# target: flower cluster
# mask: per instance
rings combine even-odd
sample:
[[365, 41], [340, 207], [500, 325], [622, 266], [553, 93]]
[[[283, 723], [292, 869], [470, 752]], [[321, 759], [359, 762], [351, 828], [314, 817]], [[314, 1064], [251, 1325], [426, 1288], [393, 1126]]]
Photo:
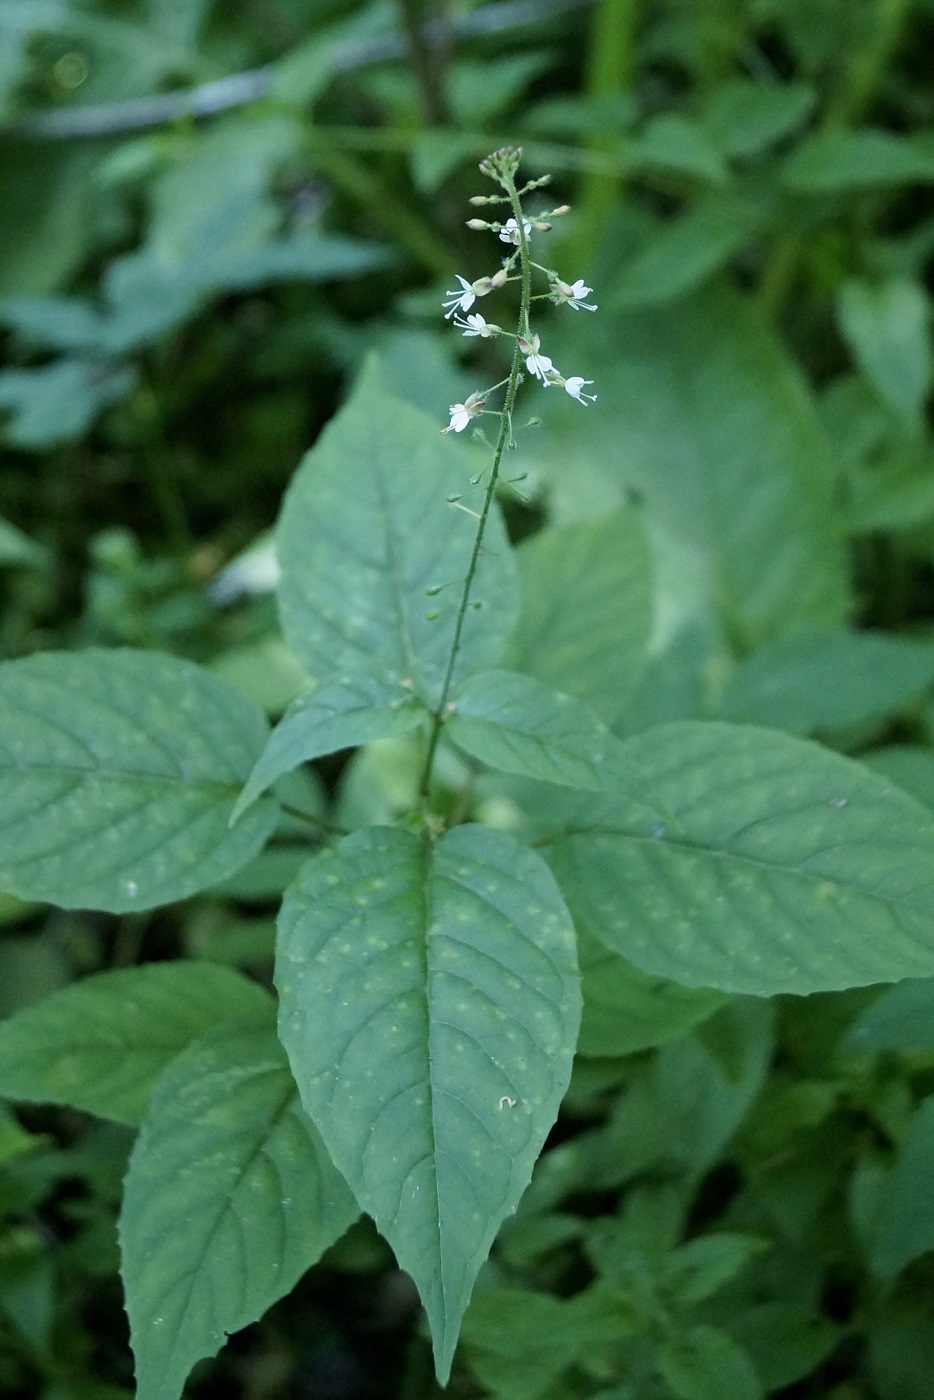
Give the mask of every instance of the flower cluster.
[[[490, 390], [472, 393], [464, 403], [450, 405], [450, 423], [442, 432], [462, 432], [479, 413], [498, 411], [485, 408], [488, 396], [508, 383], [506, 414], [508, 418], [517, 383], [523, 377], [516, 372], [523, 361], [526, 372], [544, 387], [559, 386], [581, 405], [596, 401], [596, 395], [584, 391], [594, 382], [577, 375], [566, 377], [559, 372], [551, 358], [542, 351], [540, 337], [530, 329], [529, 301], [546, 300], [557, 306], [565, 305], [574, 310], [597, 311], [597, 305], [586, 300], [592, 290], [581, 278], [568, 284], [556, 272], [533, 261], [529, 253], [533, 233], [546, 232], [552, 227], [551, 220], [570, 212], [566, 204], [537, 216], [527, 215], [520, 203], [522, 196], [549, 183], [549, 176], [529, 182], [521, 189], [516, 189], [515, 178], [521, 151], [506, 147], [486, 159], [479, 167], [502, 187], [506, 194], [473, 197], [472, 205], [509, 204], [515, 212], [503, 222], [474, 218], [468, 221], [468, 228], [493, 232], [512, 249], [494, 274], [471, 281], [457, 274], [458, 288], [445, 293], [444, 314], [465, 336], [487, 339], [506, 336], [517, 343], [512, 375]], [[505, 286], [509, 281], [522, 283], [522, 303], [517, 330], [510, 333], [471, 309], [478, 299]], [[532, 270], [544, 274], [549, 290], [533, 297], [530, 292]]]

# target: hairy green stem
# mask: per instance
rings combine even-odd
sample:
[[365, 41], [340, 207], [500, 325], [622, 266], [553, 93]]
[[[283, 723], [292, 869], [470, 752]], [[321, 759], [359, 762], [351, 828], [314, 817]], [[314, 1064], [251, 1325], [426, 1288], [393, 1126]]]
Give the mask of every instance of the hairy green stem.
[[[472, 589], [482, 549], [484, 535], [495, 496], [503, 453], [512, 437], [512, 417], [521, 376], [522, 352], [517, 338], [501, 416], [500, 426], [488, 483], [473, 545], [456, 618], [451, 648], [438, 702], [433, 714], [425, 762], [418, 792], [423, 805], [427, 802], [436, 754], [444, 723]], [[514, 180], [510, 180], [506, 188], [517, 224], [521, 267], [521, 299], [518, 324], [518, 336], [527, 336], [529, 332], [529, 310], [531, 299], [531, 267], [521, 205]]]

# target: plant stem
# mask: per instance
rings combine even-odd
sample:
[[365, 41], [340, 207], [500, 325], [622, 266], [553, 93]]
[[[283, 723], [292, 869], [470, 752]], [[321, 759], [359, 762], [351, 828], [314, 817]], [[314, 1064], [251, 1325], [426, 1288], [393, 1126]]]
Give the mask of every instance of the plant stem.
[[[419, 795], [424, 806], [427, 801], [437, 749], [443, 727], [473, 585], [482, 549], [484, 534], [495, 496], [503, 453], [512, 435], [512, 416], [521, 376], [522, 354], [517, 337], [501, 417], [501, 421], [487, 488], [472, 549], [456, 619], [451, 648], [438, 702], [433, 714], [425, 763], [419, 787]], [[521, 268], [521, 298], [517, 336], [529, 335], [529, 309], [531, 298], [531, 267], [521, 205], [513, 179], [506, 187], [517, 225]]]

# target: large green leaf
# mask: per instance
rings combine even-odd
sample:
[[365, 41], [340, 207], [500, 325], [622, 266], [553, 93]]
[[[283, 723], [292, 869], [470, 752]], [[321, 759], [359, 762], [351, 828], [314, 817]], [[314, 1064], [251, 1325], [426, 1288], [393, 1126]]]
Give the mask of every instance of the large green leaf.
[[621, 713], [643, 667], [652, 619], [652, 561], [641, 511], [628, 505], [603, 517], [540, 531], [521, 545], [516, 554], [522, 588], [522, 610], [510, 653], [510, 668], [527, 673], [543, 683], [589, 703], [608, 724]]
[[[579, 800], [550, 848], [550, 860], [575, 914], [599, 940], [646, 971], [688, 985], [765, 995], [781, 992], [809, 993], [934, 974], [934, 890], [930, 876], [934, 847], [934, 818], [919, 803], [858, 763], [809, 743], [767, 730], [719, 724], [686, 723], [657, 727], [624, 743], [623, 750], [641, 780], [638, 802], [626, 797]], [[645, 793], [653, 794], [655, 812], [646, 807]]]
[[659, 612], [669, 635], [687, 620], [715, 616], [744, 649], [803, 627], [833, 626], [843, 620], [848, 606], [846, 573], [837, 512], [833, 463], [811, 396], [789, 357], [749, 302], [720, 287], [672, 307], [616, 317], [578, 317], [556, 324], [546, 348], [565, 372], [585, 373], [597, 380], [598, 404], [572, 416], [565, 396], [544, 399], [541, 410], [549, 432], [534, 444], [534, 467], [547, 476], [558, 518], [578, 518], [607, 510], [638, 493], [653, 550]]
[[[477, 521], [446, 498], [467, 493], [473, 467], [455, 440], [440, 436], [438, 425], [381, 389], [371, 372], [304, 459], [285, 498], [277, 536], [282, 575], [279, 594], [285, 640], [313, 676], [375, 675], [395, 686], [405, 680], [429, 700], [437, 698], [453, 642], [457, 603], [476, 535]], [[492, 512], [461, 640], [458, 675], [496, 661], [517, 616], [518, 594], [513, 558], [497, 512]]]
[[236, 820], [264, 791], [282, 775], [319, 756], [408, 732], [415, 728], [426, 713], [409, 691], [394, 687], [374, 677], [361, 675], [339, 682], [322, 684], [295, 701], [272, 733], [235, 807], [232, 820]]
[[556, 692], [525, 675], [499, 670], [478, 673], [469, 679], [456, 700], [456, 707], [444, 730], [460, 748], [494, 768], [517, 775], [596, 791], [605, 791], [619, 781], [627, 766], [621, 758], [622, 744], [587, 706], [567, 695]]
[[476, 1276], [503, 1219], [517, 1205], [568, 1082], [581, 1008], [573, 928], [557, 887], [541, 858], [504, 834], [469, 825], [449, 831], [434, 844], [401, 829], [373, 828], [356, 833], [309, 863], [283, 901], [277, 962], [281, 1031], [304, 1103], [338, 1166], [418, 1286], [431, 1327], [439, 1376], [446, 1381], [461, 1322]]
[[274, 804], [265, 801], [232, 831], [227, 828], [236, 797], [263, 745], [268, 728], [259, 710], [225, 683], [193, 664], [157, 653], [94, 649], [75, 653], [48, 653], [0, 665], [0, 888], [24, 898], [118, 912], [143, 909], [181, 899], [224, 878], [257, 854], [277, 820]]
[[177, 1400], [193, 1363], [217, 1352], [228, 1334], [256, 1320], [295, 1283], [357, 1216], [357, 1206], [302, 1110], [282, 1047], [271, 1029], [227, 1028], [197, 1042], [170, 1064], [158, 1082], [130, 1162], [120, 1220], [122, 1270], [136, 1366], [138, 1400]]
[[62, 1104], [132, 1125], [141, 1121], [155, 1081], [168, 1063], [194, 1040], [224, 1021], [254, 1017], [267, 1021], [274, 1013], [274, 1002], [262, 987], [230, 969], [210, 962], [188, 960], [103, 972], [55, 992], [0, 1023], [0, 1083], [7, 1098]]

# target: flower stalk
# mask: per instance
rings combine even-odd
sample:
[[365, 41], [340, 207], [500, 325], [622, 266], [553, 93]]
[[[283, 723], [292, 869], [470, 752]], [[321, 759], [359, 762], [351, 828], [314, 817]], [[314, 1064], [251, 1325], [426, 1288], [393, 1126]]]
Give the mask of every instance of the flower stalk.
[[[558, 385], [583, 406], [597, 397], [583, 392], [583, 386], [593, 382], [576, 375], [565, 379], [542, 350], [540, 337], [531, 326], [533, 268], [544, 272], [550, 287], [543, 299], [577, 309], [597, 310], [582, 300], [592, 290], [580, 280], [566, 284], [554, 273], [531, 261], [530, 244], [531, 235], [549, 231], [552, 219], [568, 213], [568, 205], [531, 217], [523, 208], [522, 197], [550, 183], [550, 175], [526, 183], [520, 190], [516, 180], [522, 148], [503, 147], [482, 161], [479, 170], [500, 185], [501, 194], [472, 197], [473, 205], [508, 204], [512, 214], [504, 223], [470, 219], [468, 226], [478, 231], [491, 231], [512, 248], [497, 273], [471, 282], [458, 274], [459, 288], [445, 294], [444, 313], [465, 336], [488, 338], [510, 335], [514, 342], [509, 376], [492, 388], [471, 393], [464, 403], [450, 405], [451, 420], [442, 433], [461, 432], [480, 414], [494, 414], [500, 420], [481, 510], [475, 513], [478, 523], [457, 611], [450, 650], [437, 704], [433, 711], [419, 793], [426, 829], [433, 829], [427, 803], [437, 751], [446, 718], [451, 710], [451, 693], [467, 615], [472, 605], [471, 596], [482, 551], [485, 532], [496, 494], [504, 451], [514, 446], [513, 421], [516, 400], [526, 372], [546, 387]], [[510, 333], [478, 314], [466, 315], [477, 299], [516, 281], [520, 284], [520, 300], [515, 333]], [[501, 409], [488, 408], [488, 400], [505, 385]], [[460, 505], [459, 498], [452, 498], [451, 505]]]

